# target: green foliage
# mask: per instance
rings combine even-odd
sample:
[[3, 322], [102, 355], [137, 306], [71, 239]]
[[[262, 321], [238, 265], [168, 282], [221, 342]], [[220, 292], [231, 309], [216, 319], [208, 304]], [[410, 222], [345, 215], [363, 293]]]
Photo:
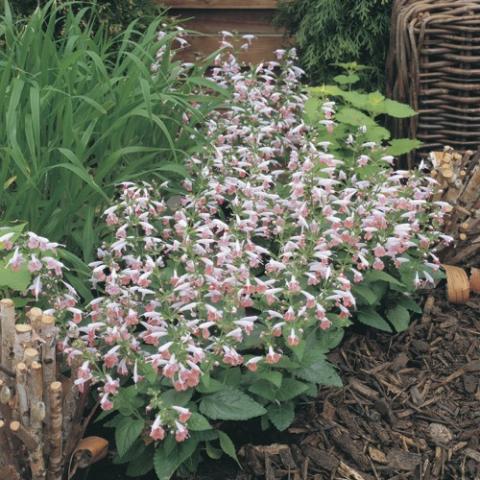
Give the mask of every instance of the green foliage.
[[296, 0], [282, 2], [277, 22], [285, 26], [295, 36], [300, 56], [300, 64], [306, 70], [309, 81], [315, 84], [326, 81], [330, 81], [335, 74], [332, 64], [355, 60], [372, 66], [367, 75], [368, 82], [383, 87], [386, 54], [388, 49], [391, 0]]
[[[181, 160], [187, 153], [202, 143], [194, 128], [206, 112], [219, 103], [214, 94], [209, 97], [200, 95], [200, 90], [212, 84], [203, 77], [203, 70], [196, 68], [187, 73], [179, 62], [171, 61], [169, 54], [175, 33], [156, 38], [162, 19], [158, 18], [150, 23], [144, 34], [140, 35], [134, 23], [118, 36], [110, 38], [105, 29], [85, 20], [88, 16], [86, 9], [78, 12], [69, 7], [60, 7], [50, 4], [38, 10], [25, 22], [14, 15], [7, 2], [0, 21], [0, 83], [0, 154], [2, 165], [0, 172], [0, 214], [3, 220], [19, 220], [28, 224], [28, 229], [68, 246], [67, 262], [75, 262], [75, 269], [69, 279], [75, 287], [89, 291], [73, 278], [84, 273], [82, 261], [92, 261], [95, 246], [101, 245], [102, 229], [99, 225], [100, 216], [119, 182], [146, 178], [160, 183], [170, 179], [170, 190], [178, 189], [179, 182], [186, 174]], [[153, 76], [150, 68], [160, 47], [166, 52], [159, 57], [158, 70]], [[55, 31], [61, 17], [65, 33], [57, 39]]]
[[[323, 128], [317, 128], [319, 141], [327, 141], [332, 143], [329, 149], [336, 153], [341, 158], [350, 156], [351, 150], [345, 143], [345, 139], [350, 135], [361, 135], [362, 142], [374, 142], [378, 144], [388, 144], [387, 148], [381, 152], [382, 156], [389, 155], [394, 157], [405, 154], [419, 147], [422, 143], [415, 139], [392, 139], [389, 130], [383, 126], [386, 118], [406, 118], [416, 115], [415, 111], [408, 105], [387, 98], [378, 91], [370, 92], [354, 89], [360, 78], [358, 74], [364, 67], [353, 62], [341, 66], [347, 72], [334, 78], [336, 84], [309, 87], [310, 97], [306, 104], [305, 111], [306, 122], [315, 127], [325, 118], [321, 107], [328, 99], [335, 102], [335, 119], [336, 127], [332, 133]], [[364, 173], [369, 177], [376, 168], [382, 168], [384, 161], [379, 161], [376, 165], [370, 167]]]
[[[340, 343], [344, 328], [340, 325], [327, 331], [312, 331], [300, 347], [290, 347], [292, 360], [286, 356], [276, 365], [261, 365], [256, 372], [246, 371], [238, 367], [215, 372], [215, 377], [204, 375], [194, 394], [191, 389], [180, 393], [171, 388], [159, 392], [158, 377], [147, 375], [141, 383], [121, 388], [115, 397], [113, 410], [116, 414], [104, 425], [115, 429], [117, 455], [113, 462], [117, 464], [128, 464], [127, 473], [130, 477], [143, 475], [153, 468], [160, 480], [169, 480], [175, 471], [194, 469], [203, 454], [216, 460], [224, 454], [238, 462], [234, 443], [223, 430], [226, 422], [260, 419], [263, 425], [272, 424], [279, 432], [288, 429], [295, 417], [295, 402], [301, 397], [317, 395], [317, 385], [330, 385], [341, 386], [341, 381], [335, 369], [326, 359], [325, 354]], [[171, 434], [153, 448], [148, 439], [148, 432], [142, 416], [148, 403], [148, 396], [155, 392], [156, 398], [150, 405], [161, 406], [184, 406], [192, 413], [187, 424], [190, 434], [184, 442], [177, 443]]]
[[[117, 34], [126, 28], [132, 21], [137, 21], [139, 30], [145, 29], [153, 18], [159, 14], [160, 10], [152, 0], [56, 0], [57, 6], [66, 8], [71, 5], [77, 12], [86, 7], [93, 8], [94, 15], [88, 17], [93, 20], [96, 27], [102, 26], [111, 35]], [[13, 3], [14, 10], [21, 15], [27, 16], [31, 15], [38, 6], [43, 6], [47, 4], [49, 0], [21, 0]]]

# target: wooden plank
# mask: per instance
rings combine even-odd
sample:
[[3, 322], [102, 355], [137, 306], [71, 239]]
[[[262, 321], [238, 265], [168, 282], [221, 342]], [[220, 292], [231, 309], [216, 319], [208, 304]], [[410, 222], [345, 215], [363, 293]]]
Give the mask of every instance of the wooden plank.
[[172, 8], [183, 9], [249, 9], [253, 10], [264, 9], [276, 9], [278, 5], [278, 0], [155, 0], [159, 3]]
[[[287, 48], [292, 45], [291, 41], [283, 35], [264, 35], [257, 38], [249, 49], [240, 53], [240, 60], [246, 62], [256, 64], [266, 61], [275, 60], [274, 51], [281, 48]], [[205, 57], [210, 54], [219, 49], [219, 39], [217, 35], [206, 35], [204, 36], [198, 35], [187, 38], [191, 46], [181, 52], [180, 56], [184, 61], [193, 62]], [[236, 47], [241, 46], [242, 41], [235, 39], [233, 42]]]
[[181, 25], [185, 28], [198, 32], [208, 34], [217, 34], [224, 30], [234, 33], [275, 34], [283, 34], [283, 29], [274, 26], [273, 21], [274, 13], [270, 10], [261, 10], [253, 12], [238, 10], [216, 11], [215, 10], [207, 11], [183, 10], [185, 11], [174, 10], [169, 12], [173, 15], [179, 15], [180, 18], [188, 19]]

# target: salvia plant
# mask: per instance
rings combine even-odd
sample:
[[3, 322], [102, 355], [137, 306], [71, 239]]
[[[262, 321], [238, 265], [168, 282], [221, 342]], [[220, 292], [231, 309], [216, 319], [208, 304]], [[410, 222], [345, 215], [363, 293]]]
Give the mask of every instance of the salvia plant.
[[[98, 250], [98, 260], [91, 264], [93, 287], [102, 293], [87, 308], [88, 323], [71, 324], [63, 346], [69, 360], [82, 355], [83, 363], [78, 371], [77, 388], [96, 382], [103, 417], [114, 413], [106, 425], [114, 427], [119, 463], [128, 463], [127, 474], [142, 475], [153, 467], [160, 479], [168, 479], [179, 468], [194, 468], [204, 454], [217, 459], [223, 452], [236, 459], [234, 444], [226, 432], [229, 422], [259, 418], [264, 429], [270, 424], [284, 431], [294, 420], [296, 398], [307, 395], [315, 396], [319, 385], [341, 385], [341, 381], [325, 354], [342, 339], [343, 330], [357, 317], [365, 323], [388, 330], [405, 328], [405, 317], [393, 314], [386, 319], [375, 311], [387, 284], [394, 287], [407, 312], [416, 308], [407, 292], [433, 282], [433, 273], [440, 267], [433, 248], [438, 241], [449, 241], [438, 232], [448, 205], [430, 201], [434, 182], [420, 172], [394, 171], [390, 165], [392, 159], [378, 143], [364, 140], [362, 127], [343, 140], [351, 152], [341, 158], [329, 152], [329, 140], [318, 140], [318, 133], [304, 124], [303, 115], [306, 99], [299, 80], [303, 72], [294, 65], [294, 53], [277, 51], [278, 60], [245, 72], [229, 49], [227, 33], [222, 43], [226, 51], [216, 57], [212, 78], [218, 87], [232, 92], [231, 104], [209, 114], [203, 133], [211, 142], [188, 159], [182, 195], [166, 196], [160, 183], [122, 183], [119, 200], [105, 211], [104, 221], [112, 236]], [[325, 129], [335, 133], [335, 104], [327, 101], [323, 106]]]
[[[50, 1], [43, 7], [37, 9], [27, 20], [14, 16], [7, 2], [0, 18], [0, 174], [0, 215], [3, 221], [26, 221], [30, 230], [66, 245], [71, 254], [87, 262], [94, 259], [95, 249], [104, 234], [98, 219], [113, 197], [116, 185], [124, 180], [154, 178], [158, 181], [170, 181], [170, 190], [186, 175], [182, 159], [205, 140], [196, 134], [196, 124], [202, 121], [204, 114], [217, 105], [221, 90], [204, 76], [201, 67], [188, 66], [172, 59], [172, 53], [183, 47], [176, 31], [159, 36], [158, 32], [162, 17], [153, 20], [140, 36], [134, 21], [119, 35], [112, 36], [89, 20], [89, 10], [74, 8], [73, 4]], [[69, 271], [70, 278], [85, 268], [77, 261], [75, 271]], [[59, 25], [64, 32], [58, 36]]]

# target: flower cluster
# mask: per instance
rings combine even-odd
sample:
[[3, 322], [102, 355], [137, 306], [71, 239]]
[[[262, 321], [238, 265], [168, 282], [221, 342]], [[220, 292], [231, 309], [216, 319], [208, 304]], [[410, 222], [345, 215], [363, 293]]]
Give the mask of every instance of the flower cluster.
[[[212, 143], [187, 161], [191, 179], [184, 180], [185, 195], [171, 198], [162, 197], [159, 187], [123, 183], [119, 202], [104, 213], [115, 238], [98, 250], [98, 261], [92, 264], [92, 283], [104, 293], [90, 304], [90, 323], [79, 327], [68, 351], [70, 358], [82, 354], [86, 360], [79, 370], [78, 386], [92, 380], [100, 383], [102, 408], [109, 410], [120, 387], [120, 377], [130, 377], [136, 385], [153, 372], [159, 377], [158, 389], [184, 391], [197, 387], [203, 374], [215, 369], [242, 366], [254, 372], [262, 365], [276, 365], [314, 329], [328, 330], [334, 321], [343, 325], [356, 309], [351, 285], [362, 282], [364, 271], [398, 268], [410, 262], [417, 271], [417, 283], [431, 281], [430, 270], [438, 268], [438, 260], [431, 254], [446, 207], [429, 202], [433, 183], [419, 173], [391, 170], [378, 144], [361, 144], [353, 135], [345, 141], [352, 146], [352, 159], [341, 159], [328, 152], [328, 141], [318, 145], [302, 118], [305, 99], [299, 80], [302, 74], [291, 52], [277, 51], [278, 62], [270, 62], [252, 71], [244, 71], [232, 53], [219, 54], [211, 75], [218, 85], [232, 91], [231, 104], [208, 117], [205, 133]], [[189, 409], [167, 405], [153, 392], [147, 410], [154, 413], [150, 434], [153, 440], [163, 440], [167, 428], [179, 442], [188, 438]], [[370, 179], [358, 172], [380, 156], [385, 166]], [[335, 128], [335, 104], [325, 104], [326, 129]], [[253, 348], [244, 348], [245, 338], [256, 338]]]
[[[44, 299], [47, 307], [46, 313], [56, 313], [72, 319], [76, 323], [80, 323], [82, 319], [82, 312], [77, 307], [78, 297], [75, 289], [63, 279], [65, 265], [57, 257], [57, 249], [60, 245], [32, 232], [19, 232], [17, 228], [8, 229], [8, 227], [3, 227], [4, 232], [0, 233], [0, 251], [5, 267], [12, 271], [12, 279], [16, 279], [16, 283], [12, 284], [11, 289], [16, 290], [20, 289], [20, 293], [24, 295], [32, 295], [37, 303], [40, 299]], [[26, 279], [27, 283], [23, 289], [21, 285]], [[13, 276], [18, 274], [18, 280]]]

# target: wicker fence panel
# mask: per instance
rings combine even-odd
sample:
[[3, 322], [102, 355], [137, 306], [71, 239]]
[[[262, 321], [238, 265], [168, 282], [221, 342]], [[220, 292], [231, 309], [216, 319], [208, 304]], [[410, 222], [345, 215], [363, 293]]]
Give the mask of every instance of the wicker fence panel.
[[412, 119], [394, 122], [394, 135], [416, 137], [424, 142], [423, 151], [438, 150], [447, 145], [460, 151], [479, 148], [480, 142], [480, 0], [395, 0], [393, 7], [390, 52], [387, 67], [389, 97], [408, 103], [420, 114]]

